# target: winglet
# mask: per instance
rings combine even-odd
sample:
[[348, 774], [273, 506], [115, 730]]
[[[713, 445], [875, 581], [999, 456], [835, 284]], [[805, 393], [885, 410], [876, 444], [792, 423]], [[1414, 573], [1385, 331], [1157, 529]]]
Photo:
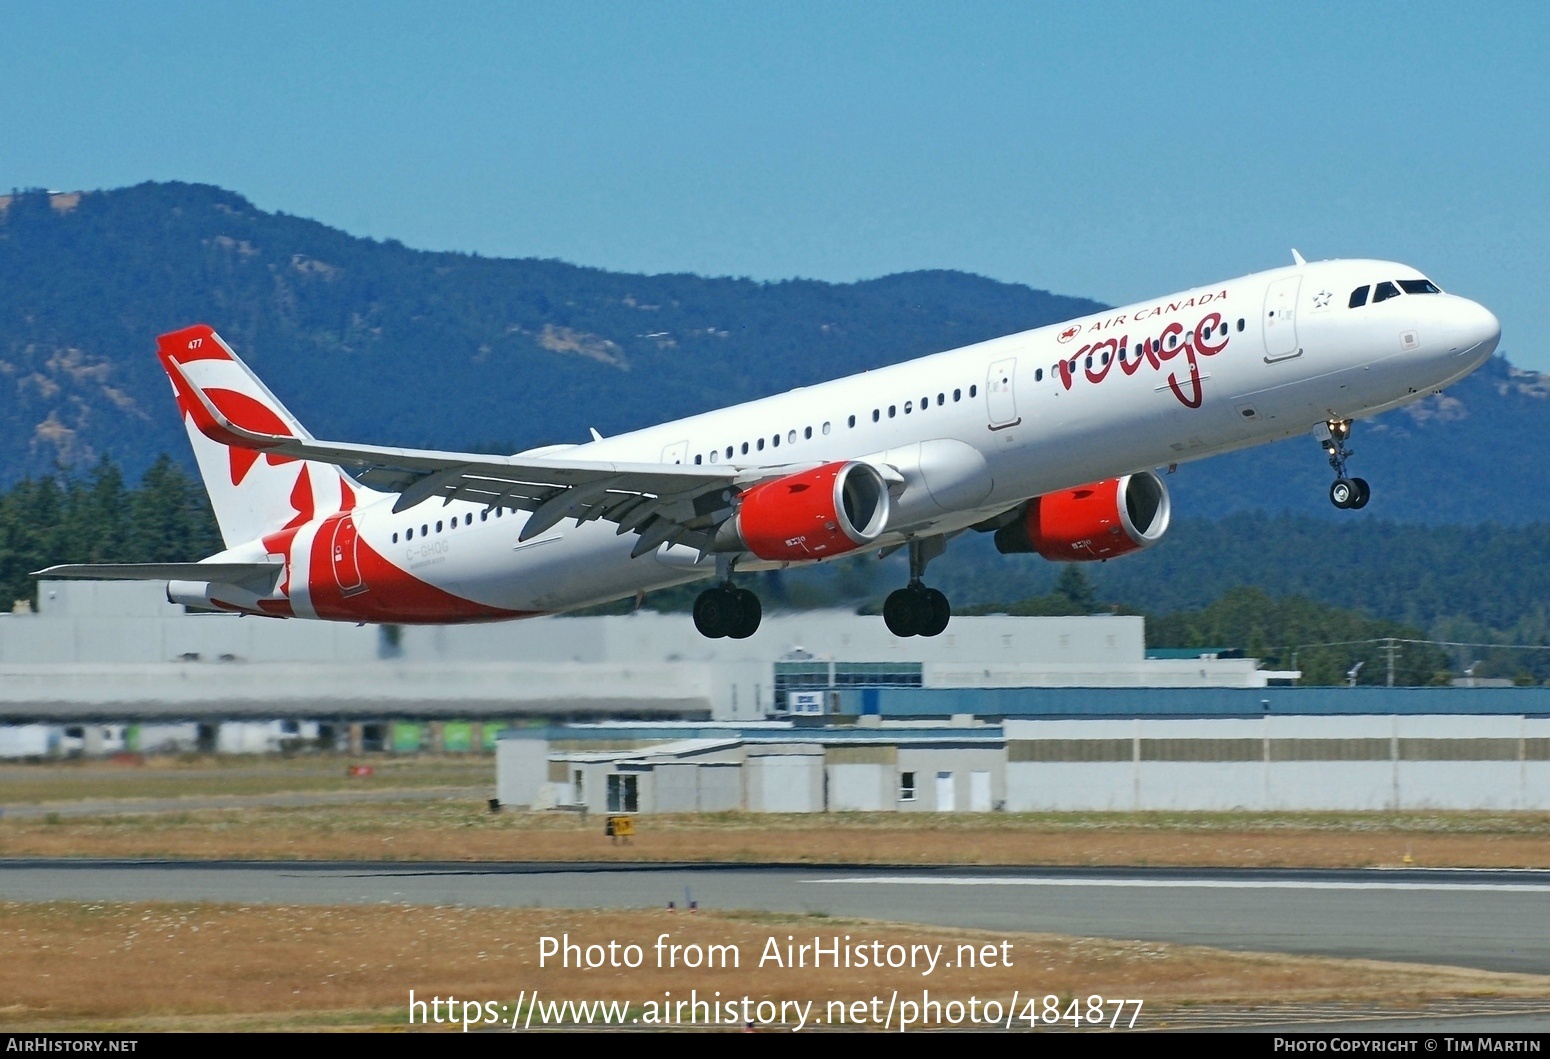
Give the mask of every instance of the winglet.
[[1307, 262], [1296, 248], [1292, 248], [1291, 252], [1295, 265], [1299, 267], [1304, 266]]

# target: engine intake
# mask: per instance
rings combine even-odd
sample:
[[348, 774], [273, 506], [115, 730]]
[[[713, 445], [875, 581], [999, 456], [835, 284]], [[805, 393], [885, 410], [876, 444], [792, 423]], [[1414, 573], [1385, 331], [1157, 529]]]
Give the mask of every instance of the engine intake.
[[809, 561], [853, 551], [877, 539], [886, 527], [891, 507], [887, 486], [880, 473], [866, 462], [835, 462], [755, 486], [743, 494], [737, 514], [721, 526], [715, 546], [722, 550], [746, 550], [767, 561]]
[[995, 545], [1002, 554], [1035, 552], [1052, 561], [1101, 561], [1155, 545], [1168, 529], [1171, 513], [1170, 497], [1162, 481], [1154, 472], [1144, 471], [1030, 499], [1023, 514], [996, 532]]

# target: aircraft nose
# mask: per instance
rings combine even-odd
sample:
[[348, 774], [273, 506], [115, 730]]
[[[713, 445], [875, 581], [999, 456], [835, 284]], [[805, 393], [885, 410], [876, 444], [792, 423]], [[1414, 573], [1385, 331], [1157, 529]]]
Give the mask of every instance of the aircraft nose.
[[1458, 354], [1469, 353], [1483, 359], [1495, 351], [1500, 339], [1501, 329], [1499, 320], [1492, 312], [1476, 302], [1460, 298], [1451, 309], [1447, 330], [1451, 352]]

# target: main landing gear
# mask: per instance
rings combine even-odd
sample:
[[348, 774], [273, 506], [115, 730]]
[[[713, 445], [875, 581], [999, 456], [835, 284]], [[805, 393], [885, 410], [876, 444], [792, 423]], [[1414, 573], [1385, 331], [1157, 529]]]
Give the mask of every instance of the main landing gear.
[[759, 626], [762, 618], [762, 605], [757, 595], [750, 590], [737, 587], [731, 580], [731, 563], [722, 562], [717, 564], [719, 584], [702, 592], [696, 599], [693, 610], [693, 617], [697, 630], [707, 638], [727, 638], [743, 639], [752, 636]]
[[945, 539], [940, 537], [909, 541], [910, 579], [906, 587], [893, 592], [886, 598], [883, 609], [884, 622], [891, 633], [899, 637], [922, 636], [933, 637], [944, 631], [951, 617], [951, 606], [945, 594], [922, 583], [924, 569], [931, 559], [945, 552]]
[[1344, 445], [1350, 434], [1351, 420], [1341, 420], [1331, 420], [1323, 425], [1320, 441], [1328, 456], [1329, 464], [1337, 476], [1329, 491], [1331, 501], [1335, 507], [1342, 509], [1360, 509], [1366, 506], [1370, 497], [1370, 489], [1365, 479], [1348, 477], [1345, 461], [1355, 453]]

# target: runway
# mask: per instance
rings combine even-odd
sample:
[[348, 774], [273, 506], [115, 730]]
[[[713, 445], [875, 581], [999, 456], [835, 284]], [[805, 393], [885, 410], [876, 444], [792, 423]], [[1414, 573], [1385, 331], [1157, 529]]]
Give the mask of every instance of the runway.
[[1492, 970], [1550, 974], [1550, 871], [1395, 870], [1063, 869], [671, 864], [663, 865], [508, 863], [182, 862], [0, 859], [0, 900], [202, 900], [264, 904], [380, 903], [567, 908], [683, 907], [690, 899], [705, 909], [787, 911], [987, 929], [1180, 942], [1226, 948], [1447, 964]]

